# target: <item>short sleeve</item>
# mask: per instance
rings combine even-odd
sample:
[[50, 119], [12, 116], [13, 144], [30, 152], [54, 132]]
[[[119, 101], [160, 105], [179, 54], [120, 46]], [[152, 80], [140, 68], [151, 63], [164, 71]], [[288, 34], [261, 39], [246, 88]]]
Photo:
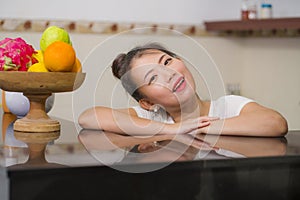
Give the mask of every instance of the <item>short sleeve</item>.
[[212, 101], [211, 104], [209, 114], [209, 116], [215, 117], [219, 117], [223, 119], [237, 116], [241, 113], [240, 112], [245, 105], [251, 102], [255, 102], [253, 100], [242, 96], [232, 95], [229, 95], [221, 97], [215, 101]]

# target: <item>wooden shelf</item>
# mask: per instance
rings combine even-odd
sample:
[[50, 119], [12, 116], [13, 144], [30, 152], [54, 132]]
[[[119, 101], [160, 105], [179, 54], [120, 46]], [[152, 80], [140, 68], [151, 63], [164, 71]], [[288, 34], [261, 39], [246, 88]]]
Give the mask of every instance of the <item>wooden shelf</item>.
[[244, 20], [221, 21], [205, 22], [205, 26], [207, 31], [217, 32], [222, 33], [244, 35], [248, 33], [250, 34], [261, 35], [265, 34], [270, 35], [270, 34], [274, 35], [287, 36], [300, 36], [300, 18], [274, 18], [270, 19], [266, 19]]

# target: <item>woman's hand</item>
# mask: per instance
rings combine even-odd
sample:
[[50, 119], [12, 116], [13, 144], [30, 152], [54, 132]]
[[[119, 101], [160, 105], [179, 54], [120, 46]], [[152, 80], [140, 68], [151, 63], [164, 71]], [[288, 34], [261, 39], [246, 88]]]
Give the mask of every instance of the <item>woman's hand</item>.
[[203, 132], [205, 128], [207, 128], [211, 123], [211, 121], [214, 121], [218, 119], [219, 118], [204, 116], [193, 119], [189, 119], [178, 123], [172, 124], [166, 124], [164, 128], [166, 129], [161, 132], [164, 132], [168, 134], [194, 134]]
[[190, 151], [194, 149], [194, 151], [198, 152], [198, 150], [211, 150], [215, 148], [207, 142], [192, 135], [186, 134], [178, 134], [176, 135], [164, 135], [166, 136], [163, 140], [159, 140], [159, 138], [155, 138], [158, 136], [154, 136], [153, 139], [158, 139], [153, 142], [149, 143], [142, 143], [138, 145], [138, 148], [139, 152], [144, 153], [152, 152], [162, 148], [165, 148], [169, 150], [173, 150], [175, 152], [181, 152], [183, 155], [186, 151]]

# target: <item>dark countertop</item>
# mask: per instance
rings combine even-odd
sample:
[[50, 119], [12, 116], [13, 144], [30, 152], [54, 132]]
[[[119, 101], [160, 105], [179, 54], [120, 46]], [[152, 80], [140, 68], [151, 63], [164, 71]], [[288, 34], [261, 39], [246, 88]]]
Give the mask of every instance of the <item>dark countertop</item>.
[[273, 138], [242, 137], [201, 135], [138, 137], [117, 135], [112, 133], [88, 130], [81, 130], [73, 122], [60, 119], [61, 129], [59, 138], [47, 144], [46, 149], [34, 147], [30, 151], [27, 144], [16, 139], [12, 124], [14, 116], [0, 113], [2, 120], [2, 136], [0, 142], [0, 199], [82, 199], [195, 199], [300, 199], [300, 131], [290, 131], [285, 137]]

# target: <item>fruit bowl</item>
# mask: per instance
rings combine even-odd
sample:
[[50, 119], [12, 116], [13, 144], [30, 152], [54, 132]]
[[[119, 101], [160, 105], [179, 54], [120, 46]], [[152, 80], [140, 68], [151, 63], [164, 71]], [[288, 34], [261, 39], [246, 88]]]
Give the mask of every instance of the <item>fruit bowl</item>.
[[10, 71], [2, 71], [0, 74], [0, 88], [6, 91], [20, 92], [34, 94], [45, 94], [63, 92], [68, 92], [73, 91], [79, 88], [83, 82], [85, 78], [85, 73], [67, 72], [32, 72]]
[[60, 123], [56, 120], [50, 118], [45, 111], [45, 102], [48, 97], [52, 95], [52, 93], [69, 92], [73, 91], [79, 88], [84, 81], [86, 73], [77, 72], [31, 72], [9, 71], [0, 71], [0, 88], [5, 91], [18, 92], [23, 92], [23, 95], [29, 99], [30, 105], [29, 111], [26, 116], [22, 118], [17, 120], [14, 124], [14, 130], [18, 131], [29, 132], [41, 132], [60, 131]]

